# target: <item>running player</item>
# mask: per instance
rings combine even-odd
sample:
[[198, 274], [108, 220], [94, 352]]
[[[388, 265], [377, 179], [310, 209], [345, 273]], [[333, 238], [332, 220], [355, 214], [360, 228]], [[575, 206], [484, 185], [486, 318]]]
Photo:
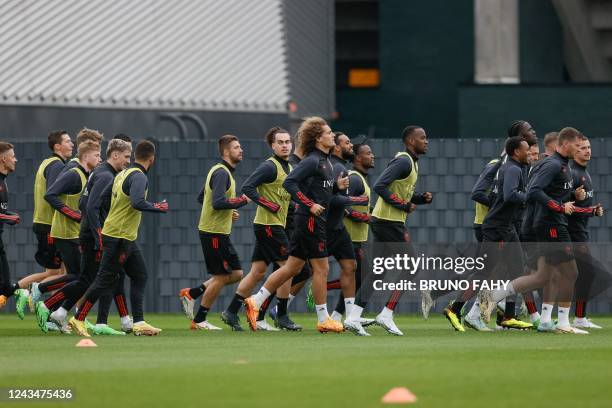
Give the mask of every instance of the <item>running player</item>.
[[[237, 314], [245, 298], [251, 294], [256, 284], [260, 282], [264, 277], [269, 265], [274, 264], [279, 267], [285, 264], [288, 256], [289, 243], [285, 230], [287, 214], [290, 202], [290, 194], [281, 186], [293, 167], [287, 162], [292, 146], [291, 137], [287, 131], [277, 126], [268, 131], [265, 138], [266, 142], [273, 152], [273, 156], [262, 162], [243, 184], [242, 191], [250, 199], [258, 205], [254, 221], [255, 246], [253, 251], [251, 269], [249, 273], [240, 283], [232, 301], [225, 311], [221, 315], [222, 320], [235, 331], [242, 331]], [[294, 323], [287, 314], [288, 299], [291, 281], [287, 281], [279, 289], [277, 293], [278, 305], [275, 321], [279, 328], [293, 331], [301, 330], [301, 326]], [[275, 330], [264, 319], [257, 320], [257, 330]]]
[[[358, 197], [349, 196], [348, 190], [338, 191], [330, 200], [328, 216], [326, 227], [326, 235], [335, 239], [328, 241], [328, 253], [336, 259], [340, 266], [340, 280], [341, 295], [340, 302], [344, 304], [343, 312], [346, 308], [347, 317], [355, 302], [356, 280], [356, 266], [355, 253], [349, 233], [343, 222], [346, 209], [352, 205], [368, 205], [369, 197], [365, 195]], [[348, 136], [341, 132], [334, 132], [334, 139], [335, 145], [330, 154], [330, 161], [333, 166], [334, 179], [342, 177], [348, 177], [347, 163], [354, 157], [353, 146]], [[355, 322], [345, 321], [344, 327], [358, 335], [368, 335], [361, 325], [360, 321]], [[331, 318], [338, 321], [342, 320], [342, 314], [334, 311]]]
[[134, 165], [120, 172], [102, 194], [103, 198], [111, 196], [111, 206], [101, 232], [103, 247], [103, 251], [98, 274], [84, 296], [85, 300], [75, 317], [70, 319], [69, 324], [78, 335], [90, 337], [84, 321], [95, 302], [103, 295], [112, 293], [122, 269], [131, 279], [130, 293], [131, 303], [134, 316], [133, 333], [138, 336], [159, 334], [162, 330], [147, 323], [144, 318], [144, 294], [147, 277], [146, 266], [143, 255], [136, 241], [143, 211], [161, 213], [168, 212], [168, 203], [164, 201], [153, 203], [146, 200], [148, 185], [147, 173], [155, 161], [155, 146], [151, 141], [143, 140], [136, 145]]
[[[85, 141], [79, 145], [77, 166], [60, 174], [57, 179], [45, 194], [45, 200], [56, 210], [53, 217], [50, 235], [53, 239], [65, 266], [67, 274], [47, 282], [33, 285], [32, 298], [39, 298], [42, 294], [62, 288], [66, 284], [77, 279], [80, 273], [81, 254], [78, 241], [79, 235], [79, 224], [81, 220], [81, 214], [78, 208], [80, 198], [83, 192], [90, 173], [100, 162], [100, 145], [92, 141]], [[34, 304], [39, 326], [43, 332], [47, 332], [47, 324], [48, 310], [41, 300]]]
[[[433, 198], [432, 193], [415, 194], [415, 188], [418, 177], [418, 160], [420, 156], [426, 154], [428, 145], [426, 131], [421, 126], [408, 126], [403, 130], [402, 137], [405, 150], [396, 154], [374, 185], [374, 190], [379, 196], [372, 214], [370, 225], [376, 242], [383, 244], [390, 243], [405, 243], [408, 253], [414, 253], [409, 234], [405, 225], [407, 214], [415, 210], [417, 204], [430, 204]], [[383, 309], [376, 317], [376, 323], [392, 334], [400, 336], [404, 334], [393, 321], [393, 312], [402, 293], [397, 291], [391, 295]], [[349, 319], [353, 321], [361, 319], [361, 315], [365, 306], [367, 299], [362, 299], [361, 303], [351, 311]], [[361, 285], [371, 287], [371, 282], [369, 280]], [[369, 278], [374, 276], [370, 273]]]
[[[590, 216], [603, 216], [604, 208], [597, 204], [597, 213], [574, 213], [568, 217], [568, 231], [576, 253], [576, 261], [578, 269], [578, 276], [575, 290], [576, 296], [575, 318], [572, 325], [576, 328], [583, 329], [601, 329], [602, 327], [594, 323], [586, 317], [587, 303], [591, 286], [594, 278], [594, 274], [587, 259], [591, 257], [588, 245], [589, 239], [588, 223]], [[591, 177], [587, 169], [588, 164], [591, 158], [591, 148], [590, 141], [585, 137], [579, 145], [570, 164], [574, 186], [583, 187], [586, 196], [584, 200], [576, 202], [575, 206], [582, 208], [592, 207], [594, 202], [593, 185]]]
[[[343, 222], [351, 239], [356, 261], [355, 281], [356, 287], [356, 291], [355, 304], [363, 308], [360, 297], [361, 291], [362, 266], [365, 260], [365, 253], [363, 245], [367, 242], [368, 238], [370, 215], [370, 188], [367, 181], [369, 170], [374, 168], [374, 155], [369, 145], [365, 144], [358, 144], [353, 147], [354, 153], [352, 160], [353, 170], [349, 171], [349, 184], [348, 195], [353, 197], [364, 196], [368, 197], [368, 203], [364, 205], [355, 205], [348, 207], [345, 211], [345, 216]], [[335, 314], [341, 316], [345, 310], [345, 303], [341, 295], [332, 317], [333, 319]], [[362, 318], [359, 322], [363, 327], [373, 324], [376, 320]], [[347, 309], [347, 316], [351, 315]]]
[[4, 224], [11, 225], [15, 225], [20, 223], [21, 219], [18, 214], [8, 210], [8, 190], [6, 182], [7, 175], [15, 171], [16, 164], [17, 160], [14, 152], [14, 148], [12, 144], [5, 142], [0, 142], [0, 309], [5, 306], [8, 298], [20, 290], [19, 283], [10, 283], [10, 272], [2, 237]]
[[[577, 273], [577, 269], [567, 225], [567, 216], [575, 212], [599, 214], [599, 207], [576, 207], [570, 199], [572, 192], [572, 180], [568, 162], [576, 152], [578, 143], [583, 137], [579, 131], [573, 128], [564, 128], [559, 133], [557, 148], [553, 155], [545, 159], [539, 167], [534, 170], [533, 179], [528, 186], [527, 199], [535, 202], [534, 227], [538, 235], [538, 241], [543, 243], [541, 251], [545, 267], [539, 267], [535, 274], [523, 276], [513, 280], [506, 289], [486, 293], [482, 307], [485, 314], [490, 314], [496, 303], [510, 295], [544, 287], [550, 280], [553, 274], [557, 274], [559, 283], [556, 288], [557, 293], [550, 293], [547, 299], [546, 293], [542, 307], [542, 313], [538, 331], [553, 331], [580, 334], [589, 333], [572, 327], [569, 322], [569, 310]], [[557, 326], [552, 322], [552, 312], [555, 298], [559, 299], [558, 304], [559, 321]]]
[[[83, 194], [80, 200], [79, 206], [82, 216], [79, 239], [81, 252], [80, 274], [78, 279], [68, 284], [44, 301], [44, 307], [40, 307], [40, 318], [45, 322], [47, 317], [65, 331], [68, 324], [67, 317], [68, 313], [77, 302], [85, 293], [94, 280], [98, 272], [103, 247], [101, 232], [109, 209], [107, 205], [102, 205], [102, 192], [111, 186], [116, 174], [130, 164], [131, 144], [119, 139], [114, 139], [109, 142], [106, 155], [108, 159], [94, 170], [88, 180]], [[121, 326], [126, 331], [131, 331], [132, 324], [127, 313], [127, 307], [123, 296], [117, 296], [117, 308], [121, 317]], [[106, 324], [101, 324], [89, 327], [94, 334], [113, 335], [122, 335], [126, 333], [116, 331]], [[54, 310], [49, 317], [49, 310]]]
[[[185, 288], [180, 291], [179, 297], [185, 313], [191, 321], [190, 326], [192, 330], [221, 330], [207, 321], [207, 314], [223, 287], [241, 280], [243, 273], [239, 258], [231, 242], [230, 237], [233, 222], [237, 220], [239, 215], [237, 209], [247, 204], [251, 200], [245, 195], [236, 198], [236, 184], [233, 176], [236, 166], [243, 160], [243, 153], [238, 137], [231, 135], [224, 135], [218, 140], [218, 145], [221, 161], [213, 166], [208, 173], [203, 187], [198, 199], [202, 206], [198, 230], [207, 270], [212, 277], [201, 285], [193, 288]], [[195, 301], [199, 296], [203, 296], [196, 316], [192, 315]]]
[[[41, 267], [46, 268], [44, 272], [32, 274], [22, 279], [20, 283], [24, 288], [49, 278], [54, 278], [61, 273], [61, 256], [50, 235], [54, 209], [44, 198], [49, 187], [53, 184], [64, 167], [67, 160], [71, 159], [74, 146], [68, 133], [64, 130], [58, 130], [48, 133], [48, 145], [53, 154], [42, 162], [39, 166], [35, 176], [34, 191], [33, 231], [37, 239], [38, 245], [35, 260]], [[16, 296], [16, 311], [19, 317], [23, 319], [30, 292], [26, 289], [22, 289]], [[30, 308], [32, 312], [34, 303], [30, 303]]]
[[331, 319], [327, 310], [327, 292], [326, 285], [328, 270], [326, 226], [329, 203], [333, 195], [335, 187], [342, 190], [348, 188], [348, 177], [333, 180], [333, 167], [329, 159], [330, 150], [335, 146], [332, 130], [323, 119], [318, 117], [305, 118], [298, 131], [305, 156], [298, 166], [287, 176], [283, 185], [299, 205], [294, 218], [295, 230], [291, 237], [289, 257], [286, 264], [271, 274], [257, 294], [245, 300], [247, 319], [252, 330], [256, 330], [256, 322], [260, 308], [264, 301], [283, 284], [301, 271], [305, 263], [309, 260], [313, 271], [313, 292], [315, 300], [318, 321], [317, 328], [318, 332], [343, 332], [342, 324]]

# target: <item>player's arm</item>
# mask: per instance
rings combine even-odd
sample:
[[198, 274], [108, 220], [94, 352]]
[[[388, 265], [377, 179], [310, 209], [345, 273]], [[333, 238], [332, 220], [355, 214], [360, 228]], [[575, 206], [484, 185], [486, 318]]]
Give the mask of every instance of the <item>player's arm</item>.
[[48, 190], [58, 177], [62, 171], [65, 167], [65, 164], [60, 160], [56, 160], [47, 165], [44, 171], [44, 174], [46, 182], [46, 190]]
[[[365, 189], [362, 182], [361, 177], [355, 174], [349, 175], [349, 183], [348, 192], [349, 196], [356, 197], [363, 196]], [[345, 216], [353, 221], [358, 222], [369, 222], [369, 214], [366, 212], [360, 212], [349, 207], [345, 209]]]
[[44, 198], [54, 209], [64, 216], [79, 223], [81, 219], [81, 212], [77, 209], [73, 209], [67, 206], [60, 200], [59, 196], [63, 194], [69, 195], [78, 193], [82, 188], [79, 174], [75, 171], [66, 171], [59, 176], [52, 185], [48, 188]]
[[411, 208], [411, 203], [403, 200], [389, 190], [389, 185], [396, 180], [406, 178], [412, 170], [412, 167], [409, 159], [404, 157], [397, 157], [390, 162], [388, 166], [383, 172], [374, 185], [373, 189], [385, 202], [394, 207], [403, 211], [410, 212]]
[[111, 173], [101, 172], [96, 175], [97, 178], [90, 191], [86, 206], [86, 216], [89, 228], [97, 240], [97, 244], [96, 249], [102, 248], [102, 239], [101, 232], [102, 228], [101, 213], [101, 207], [104, 201], [110, 199], [112, 192], [112, 187], [114, 178]]
[[549, 161], [542, 164], [537, 173], [533, 175], [533, 178], [529, 185], [527, 193], [527, 200], [538, 202], [552, 211], [560, 213], [565, 213], [564, 204], [550, 197], [543, 189], [550, 184], [554, 178], [561, 170], [560, 166], [555, 161]]
[[513, 203], [518, 204], [525, 204], [526, 200], [526, 193], [518, 190], [522, 176], [522, 170], [518, 167], [512, 166], [508, 168], [504, 177], [503, 190], [503, 198], [505, 202]]
[[242, 187], [242, 193], [258, 205], [271, 212], [274, 213], [278, 212], [281, 207], [277, 204], [260, 195], [257, 190], [257, 187], [262, 184], [273, 182], [277, 176], [277, 170], [275, 165], [270, 160], [266, 160], [258, 166], [254, 172], [247, 178]]
[[167, 212], [168, 208], [168, 204], [164, 202], [158, 203], [153, 203], [146, 200], [145, 194], [148, 184], [148, 180], [145, 174], [136, 170], [135, 172], [131, 173], [124, 182], [122, 188], [125, 194], [129, 195], [131, 204], [134, 209], [144, 212]]
[[489, 162], [482, 171], [473, 187], [471, 195], [471, 199], [474, 201], [484, 205], [490, 207], [491, 204], [488, 193], [492, 187], [497, 171], [499, 168], [499, 161], [495, 161], [493, 162]]
[[230, 179], [228, 174], [224, 169], [218, 168], [212, 175], [210, 181], [210, 186], [212, 193], [212, 206], [214, 210], [237, 209], [247, 204], [249, 199], [244, 195], [237, 197], [228, 199], [225, 194], [230, 185]]

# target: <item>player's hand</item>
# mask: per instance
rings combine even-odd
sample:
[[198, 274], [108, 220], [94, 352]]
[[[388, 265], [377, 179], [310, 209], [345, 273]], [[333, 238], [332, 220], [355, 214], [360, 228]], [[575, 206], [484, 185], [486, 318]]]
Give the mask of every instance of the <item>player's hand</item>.
[[164, 199], [164, 201], [156, 203], [154, 203], [154, 207], [162, 212], [167, 212], [169, 208], [168, 204]]
[[339, 190], [346, 190], [349, 186], [349, 180], [348, 176], [339, 177], [337, 181], [337, 185]]
[[575, 191], [575, 195], [576, 201], [582, 201], [586, 199], [586, 193], [583, 185], [580, 185]]
[[570, 215], [574, 212], [575, 208], [573, 200], [572, 202], [568, 202], [564, 204], [564, 212], [566, 215]]
[[316, 216], [318, 216], [324, 212], [325, 210], [325, 208], [324, 207], [320, 205], [315, 203], [310, 208], [310, 213]]
[[413, 212], [417, 209], [417, 205], [413, 203], [409, 203], [408, 213], [412, 213]]
[[239, 219], [240, 215], [238, 211], [237, 210], [233, 210], [232, 215], [232, 221], [235, 221]]
[[596, 209], [595, 207], [594, 215], [600, 217], [602, 217], [604, 214], [604, 209], [602, 205], [601, 204], [597, 204]]
[[424, 194], [423, 192], [423, 197], [426, 203], [428, 204], [432, 202], [433, 198], [433, 194], [430, 192], [425, 192]]

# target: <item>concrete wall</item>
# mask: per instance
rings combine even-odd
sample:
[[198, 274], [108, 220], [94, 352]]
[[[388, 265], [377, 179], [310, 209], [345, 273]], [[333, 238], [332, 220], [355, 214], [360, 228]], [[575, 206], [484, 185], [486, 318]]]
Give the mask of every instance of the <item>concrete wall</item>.
[[[171, 210], [167, 215], [144, 214], [139, 237], [149, 268], [149, 278], [145, 310], [151, 311], [176, 312], [180, 311], [177, 295], [180, 288], [198, 284], [207, 276], [196, 229], [201, 207], [196, 200], [207, 171], [216, 160], [216, 147], [213, 142], [159, 142], [158, 147], [158, 160], [149, 175], [150, 181], [149, 197], [153, 200], [167, 198]], [[499, 152], [502, 141], [497, 139], [477, 140], [438, 139], [431, 141], [428, 154], [419, 161], [420, 175], [417, 190], [434, 192], [434, 201], [429, 207], [422, 207], [410, 216], [408, 222], [413, 240], [417, 242], [470, 242], [474, 240], [472, 231], [473, 205], [469, 198], [469, 193], [476, 178], [485, 163]], [[17, 172], [9, 176], [10, 208], [21, 213], [24, 223], [16, 227], [6, 227], [3, 237], [13, 277], [21, 277], [40, 270], [34, 262], [35, 238], [31, 230], [33, 177], [38, 164], [48, 153], [44, 142], [16, 142], [16, 152], [19, 159]], [[601, 139], [593, 139], [593, 157], [590, 169], [596, 188], [597, 200], [608, 207], [612, 205], [612, 145]], [[254, 239], [252, 228], [255, 207], [251, 204], [240, 210], [241, 216], [234, 228], [232, 238], [245, 270], [249, 268]], [[267, 147], [262, 141], [242, 141], [246, 160], [237, 168], [236, 177], [239, 186], [263, 158], [269, 155]], [[399, 148], [398, 140], [373, 140], [371, 144], [377, 157], [375, 170], [372, 175], [371, 184]], [[612, 216], [592, 220], [592, 236], [595, 241], [612, 242]], [[223, 291], [215, 310], [228, 304], [236, 287]], [[291, 306], [296, 310], [306, 310], [303, 295]], [[400, 304], [400, 310], [418, 311], [418, 304]], [[590, 310], [610, 311], [609, 303], [604, 303]], [[336, 292], [330, 294], [330, 301], [335, 302]], [[334, 267], [330, 276], [335, 277], [338, 270]]]

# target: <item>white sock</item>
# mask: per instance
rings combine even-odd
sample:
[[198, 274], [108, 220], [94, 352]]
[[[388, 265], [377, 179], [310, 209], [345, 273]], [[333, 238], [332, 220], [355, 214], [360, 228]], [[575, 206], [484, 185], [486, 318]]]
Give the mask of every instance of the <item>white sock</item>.
[[291, 294], [289, 294], [287, 308], [290, 305], [295, 298], [295, 296]]
[[330, 316], [333, 320], [340, 321], [342, 320], [342, 315], [338, 312], [335, 309], [332, 313], [332, 315]]
[[471, 320], [478, 319], [480, 318], [480, 304], [478, 300], [475, 300], [468, 314], [468, 318]]
[[515, 294], [515, 291], [513, 286], [510, 282], [506, 290], [496, 290], [492, 291], [492, 301], [495, 303], [499, 303], [499, 302], [507, 297]]
[[98, 328], [109, 326], [107, 324], [103, 324], [97, 323], [96, 326]]
[[552, 313], [554, 306], [555, 305], [551, 304], [544, 303], [542, 304], [541, 323], [547, 323], [551, 321], [552, 319]]
[[349, 316], [353, 306], [354, 306], [355, 302], [355, 298], [353, 297], [351, 298], [346, 298], [344, 299], [345, 309], [345, 315], [348, 316]]
[[349, 320], [356, 321], [360, 320], [364, 309], [356, 304], [354, 304], [351, 309], [350, 316], [347, 312], [347, 317]]
[[65, 308], [61, 307], [54, 312], [53, 311], [54, 317], [55, 317], [59, 320], [62, 320], [66, 318], [68, 313], [68, 312]]
[[536, 320], [540, 319], [540, 315], [539, 312], [535, 312], [535, 313], [530, 314], [530, 318], [531, 322], [535, 322]]
[[143, 320], [139, 320], [141, 321], [134, 322], [134, 325], [141, 323], [145, 323], [145, 321]]
[[384, 318], [393, 318], [393, 310], [390, 309], [386, 307], [384, 307], [382, 311], [381, 311], [379, 315]]
[[130, 323], [131, 321], [131, 320], [129, 316], [124, 316], [120, 318], [120, 320], [122, 325], [126, 325]]
[[570, 325], [569, 320], [570, 307], [558, 307], [558, 320], [559, 326], [564, 327], [566, 327]]
[[327, 308], [327, 304], [323, 304], [321, 305], [315, 305], [317, 316], [319, 323], [324, 323], [329, 317], [328, 311]]
[[261, 288], [253, 297], [254, 300], [258, 309], [262, 307], [261, 306], [265, 301], [271, 294], [263, 285]]

